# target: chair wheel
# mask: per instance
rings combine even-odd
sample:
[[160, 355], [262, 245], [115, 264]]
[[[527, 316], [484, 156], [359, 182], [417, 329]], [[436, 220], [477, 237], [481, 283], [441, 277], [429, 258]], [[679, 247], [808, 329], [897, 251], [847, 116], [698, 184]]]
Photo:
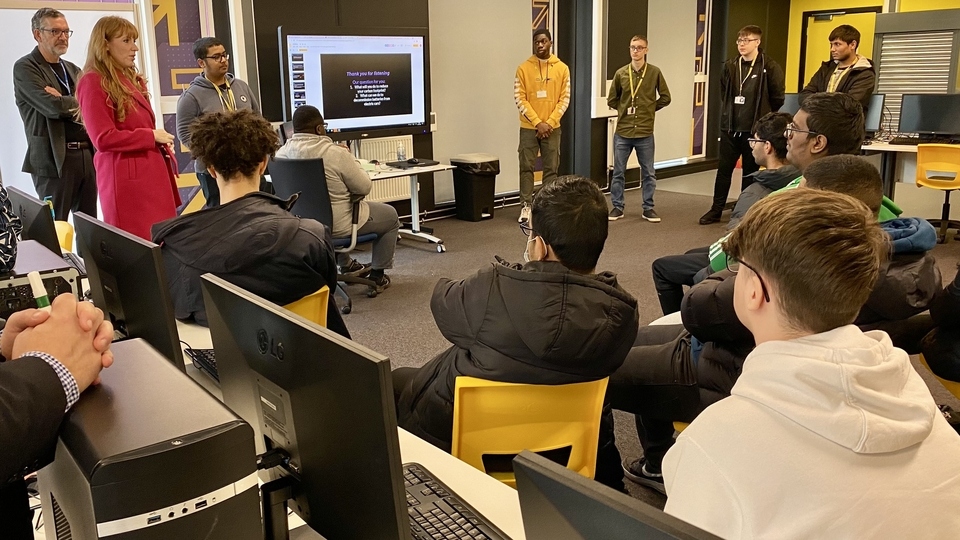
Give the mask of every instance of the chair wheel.
[[351, 306], [343, 306], [340, 310], [341, 314], [346, 315], [350, 313], [352, 309]]
[[446, 252], [446, 248], [444, 244], [437, 244], [437, 251], [438, 253], [442, 253]]
[[376, 290], [372, 288], [368, 290], [367, 294], [368, 298], [373, 298], [377, 297], [378, 294]]

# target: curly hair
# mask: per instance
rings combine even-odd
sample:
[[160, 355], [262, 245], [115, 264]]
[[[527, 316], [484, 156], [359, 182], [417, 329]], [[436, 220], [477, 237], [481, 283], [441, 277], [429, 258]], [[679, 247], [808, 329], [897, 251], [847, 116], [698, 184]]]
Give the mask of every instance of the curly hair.
[[[125, 68], [119, 65], [109, 52], [106, 46], [110, 40], [120, 37], [138, 40], [139, 32], [134, 24], [120, 16], [106, 16], [98, 20], [91, 32], [91, 38], [88, 46], [87, 57], [83, 70], [83, 75], [94, 71], [101, 76], [101, 87], [108, 96], [110, 105], [114, 109], [117, 121], [122, 123], [128, 110], [134, 106], [133, 90], [123, 83], [121, 75], [133, 83], [144, 97], [149, 100], [150, 96], [148, 91], [146, 78], [138, 72], [136, 66]], [[77, 117], [79, 120], [82, 116], [78, 108]]]
[[225, 182], [239, 175], [249, 177], [257, 173], [259, 167], [266, 157], [272, 157], [280, 146], [279, 137], [269, 122], [249, 109], [235, 111], [222, 111], [205, 114], [199, 117], [190, 127], [191, 142], [190, 149], [193, 156], [211, 166]]

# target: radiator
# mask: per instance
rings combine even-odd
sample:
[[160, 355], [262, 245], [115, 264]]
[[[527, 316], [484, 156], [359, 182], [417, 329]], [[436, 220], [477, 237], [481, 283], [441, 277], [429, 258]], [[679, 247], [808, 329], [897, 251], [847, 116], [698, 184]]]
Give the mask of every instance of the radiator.
[[[382, 162], [396, 161], [398, 144], [402, 142], [405, 148], [407, 157], [413, 157], [413, 143], [411, 135], [367, 140], [362, 141], [360, 147], [360, 158], [368, 160], [376, 160]], [[410, 176], [400, 177], [374, 181], [371, 192], [364, 200], [376, 202], [387, 202], [408, 199], [410, 198]]]

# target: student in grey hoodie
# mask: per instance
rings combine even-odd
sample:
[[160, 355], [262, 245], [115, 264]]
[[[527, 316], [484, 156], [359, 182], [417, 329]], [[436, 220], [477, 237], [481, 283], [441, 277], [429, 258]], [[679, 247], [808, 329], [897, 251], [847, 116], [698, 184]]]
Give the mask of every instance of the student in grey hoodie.
[[[189, 149], [191, 141], [190, 128], [198, 117], [206, 113], [250, 109], [260, 115], [260, 106], [248, 84], [228, 73], [229, 65], [229, 57], [222, 42], [216, 37], [205, 37], [196, 41], [193, 46], [193, 52], [203, 73], [195, 79], [179, 98], [177, 106], [177, 135], [182, 144]], [[207, 165], [199, 159], [195, 160], [195, 171], [208, 207], [220, 205], [220, 195], [217, 183], [207, 170]]]

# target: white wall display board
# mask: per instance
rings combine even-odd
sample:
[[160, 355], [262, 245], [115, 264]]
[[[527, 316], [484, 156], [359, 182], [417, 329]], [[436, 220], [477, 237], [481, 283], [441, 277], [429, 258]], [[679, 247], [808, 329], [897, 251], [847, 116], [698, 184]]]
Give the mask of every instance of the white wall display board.
[[[0, 33], [0, 97], [0, 126], [4, 126], [0, 134], [0, 170], [4, 186], [14, 186], [31, 194], [36, 194], [30, 175], [21, 171], [27, 147], [23, 126], [15, 100], [13, 86], [13, 66], [18, 59], [27, 54], [36, 46], [31, 30], [31, 19], [37, 7], [24, 8], [0, 8], [0, 18], [3, 22], [4, 31]], [[64, 14], [71, 29], [74, 33], [70, 40], [68, 53], [63, 57], [83, 68], [87, 47], [93, 25], [103, 16], [112, 15], [124, 17], [136, 24], [135, 15], [131, 5], [103, 4], [103, 8], [92, 10], [74, 10], [57, 6]], [[127, 7], [129, 11], [117, 11]]]

